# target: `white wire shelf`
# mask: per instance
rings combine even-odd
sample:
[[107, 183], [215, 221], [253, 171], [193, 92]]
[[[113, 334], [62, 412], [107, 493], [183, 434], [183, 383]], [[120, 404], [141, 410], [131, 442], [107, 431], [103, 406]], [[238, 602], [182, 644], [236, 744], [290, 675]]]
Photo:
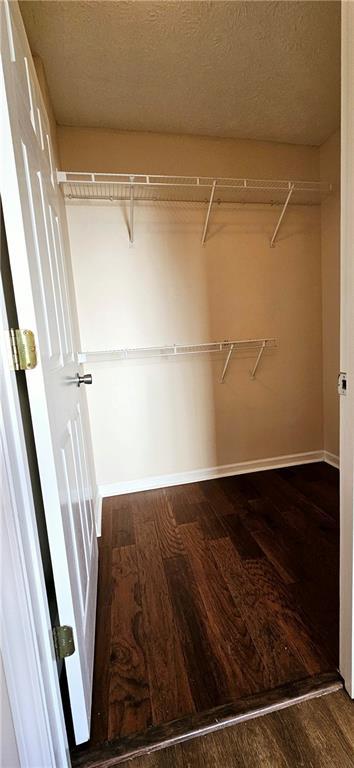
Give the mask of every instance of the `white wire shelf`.
[[320, 203], [323, 198], [332, 192], [332, 184], [322, 181], [284, 180], [211, 177], [176, 176], [138, 174], [121, 174], [86, 172], [57, 171], [57, 179], [67, 200], [79, 200], [128, 202], [130, 207], [129, 236], [131, 244], [134, 239], [134, 207], [137, 202], [155, 201], [198, 202], [207, 204], [207, 211], [202, 236], [202, 245], [206, 240], [209, 221], [213, 204], [232, 203], [246, 204], [250, 203], [267, 204], [275, 206], [282, 205], [282, 210], [271, 241], [273, 246], [286, 209], [289, 204], [304, 205], [315, 205]]
[[239, 350], [253, 350], [257, 353], [254, 365], [250, 373], [252, 379], [254, 378], [263, 354], [266, 349], [277, 347], [277, 342], [275, 338], [262, 338], [264, 339], [230, 340], [189, 345], [184, 345], [176, 344], [163, 346], [143, 347], [123, 348], [78, 353], [78, 363], [92, 363], [133, 360], [141, 359], [162, 358], [167, 358], [175, 356], [209, 353], [227, 353], [223, 370], [220, 382], [224, 380], [233, 353]]
[[264, 180], [240, 178], [224, 178], [152, 175], [140, 174], [103, 174], [91, 172], [73, 172], [57, 171], [58, 181], [62, 187], [64, 195], [67, 199], [120, 200], [130, 200], [131, 187], [134, 187], [134, 201], [144, 200], [209, 202], [210, 193], [215, 183], [214, 202], [264, 202], [274, 204], [282, 204], [289, 189], [293, 188], [294, 197], [293, 202], [308, 204], [315, 204], [319, 202], [319, 196], [329, 194], [333, 188], [330, 183], [319, 181]]

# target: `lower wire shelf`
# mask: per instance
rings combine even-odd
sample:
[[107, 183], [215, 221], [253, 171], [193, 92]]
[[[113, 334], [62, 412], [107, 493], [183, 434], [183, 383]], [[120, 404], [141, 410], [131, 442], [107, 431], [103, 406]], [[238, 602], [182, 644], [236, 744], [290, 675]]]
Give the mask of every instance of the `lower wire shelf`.
[[232, 356], [237, 350], [255, 350], [257, 354], [254, 366], [249, 375], [254, 379], [263, 354], [266, 349], [273, 349], [278, 346], [276, 338], [256, 338], [258, 339], [228, 340], [195, 344], [179, 344], [145, 347], [132, 347], [83, 352], [78, 354], [78, 363], [94, 363], [156, 358], [167, 358], [184, 355], [226, 352], [226, 358], [220, 381], [224, 381]]

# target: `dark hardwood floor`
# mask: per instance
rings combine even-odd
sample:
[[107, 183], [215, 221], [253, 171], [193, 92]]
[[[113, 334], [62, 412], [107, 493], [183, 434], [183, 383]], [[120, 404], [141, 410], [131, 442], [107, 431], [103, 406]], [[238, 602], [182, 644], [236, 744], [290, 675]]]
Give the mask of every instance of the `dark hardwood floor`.
[[[91, 747], [108, 740], [127, 738], [161, 725], [311, 677], [336, 671], [338, 660], [338, 471], [323, 463], [237, 476], [106, 499], [103, 508], [102, 536], [99, 542], [99, 581]], [[161, 765], [155, 761], [145, 765]]]

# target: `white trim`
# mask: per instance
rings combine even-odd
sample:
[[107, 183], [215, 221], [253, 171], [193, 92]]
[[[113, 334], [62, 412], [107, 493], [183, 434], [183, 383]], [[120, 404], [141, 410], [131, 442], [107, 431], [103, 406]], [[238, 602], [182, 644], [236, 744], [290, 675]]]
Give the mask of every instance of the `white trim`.
[[98, 488], [96, 498], [94, 515], [95, 519], [96, 529], [96, 533], [97, 537], [101, 537], [102, 519], [102, 500], [103, 502], [102, 496], [99, 492]]
[[107, 497], [131, 493], [196, 482], [222, 477], [296, 465], [319, 462], [324, 460], [324, 452], [321, 450], [309, 452], [268, 458], [208, 468], [203, 468], [179, 473], [156, 476], [99, 485], [98, 489], [101, 497]]
[[340, 461], [339, 456], [336, 455], [328, 451], [324, 451], [324, 453], [323, 460], [330, 465], [336, 468], [337, 469], [339, 469], [340, 465]]
[[341, 160], [341, 289], [340, 370], [347, 373], [347, 393], [340, 396], [340, 466], [341, 470], [340, 487], [340, 621], [339, 668], [349, 695], [354, 699], [354, 300], [354, 263], [353, 259], [354, 225], [353, 215], [354, 197], [354, 49], [353, 45], [354, 29], [354, 3], [347, 0], [342, 1], [342, 59]]

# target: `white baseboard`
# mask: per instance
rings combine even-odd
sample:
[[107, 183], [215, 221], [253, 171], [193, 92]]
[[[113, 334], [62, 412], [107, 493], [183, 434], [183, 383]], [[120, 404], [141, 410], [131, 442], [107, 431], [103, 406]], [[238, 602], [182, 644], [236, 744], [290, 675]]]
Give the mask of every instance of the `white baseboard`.
[[95, 519], [96, 531], [97, 538], [101, 536], [102, 520], [102, 495], [98, 487], [96, 497], [94, 515]]
[[323, 460], [327, 463], [336, 468], [339, 469], [340, 464], [339, 460], [339, 456], [327, 451], [324, 451]]
[[101, 497], [107, 497], [177, 485], [185, 484], [222, 477], [290, 466], [324, 461], [324, 450], [303, 453], [263, 459], [189, 471], [181, 473], [141, 478], [141, 479], [98, 485], [98, 491]]

